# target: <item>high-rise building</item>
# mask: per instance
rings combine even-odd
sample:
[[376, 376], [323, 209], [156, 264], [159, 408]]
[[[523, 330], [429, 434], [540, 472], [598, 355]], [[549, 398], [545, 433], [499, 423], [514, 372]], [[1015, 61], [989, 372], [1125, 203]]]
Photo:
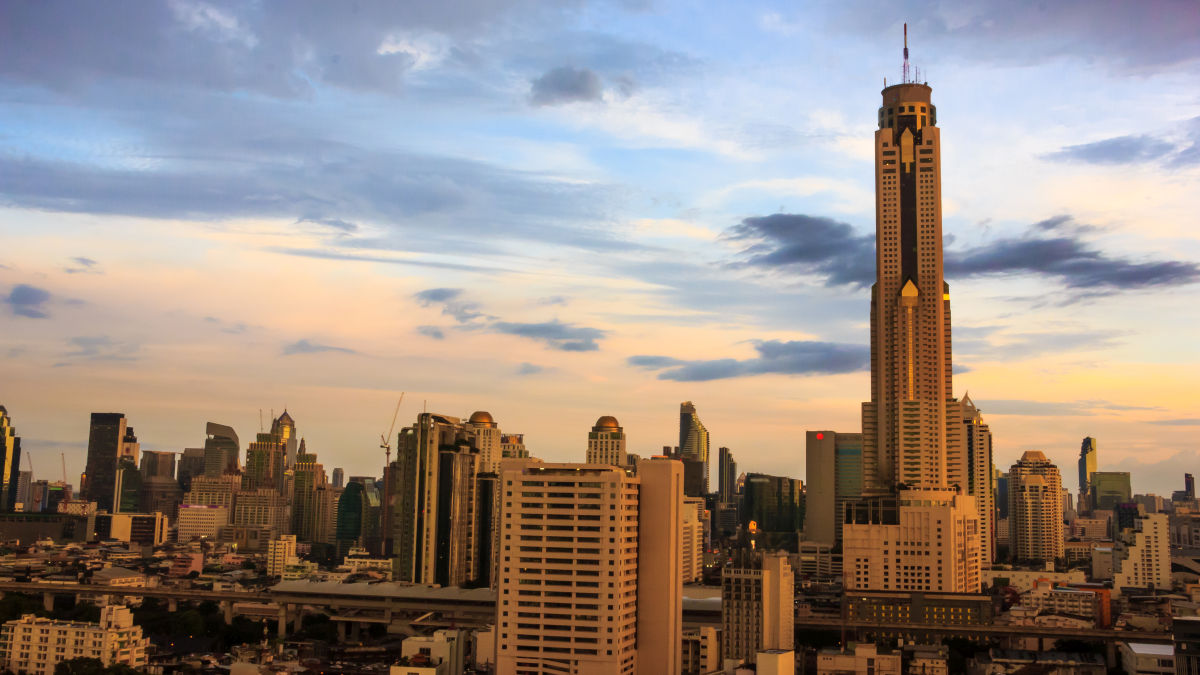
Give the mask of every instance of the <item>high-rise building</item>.
[[685, 497], [683, 507], [682, 540], [682, 583], [691, 583], [700, 581], [703, 573], [704, 551], [704, 527], [705, 499], [697, 497]]
[[206, 437], [203, 450], [204, 474], [210, 476], [239, 473], [240, 442], [236, 433], [231, 427], [209, 421], [206, 425]]
[[293, 535], [282, 535], [269, 542], [267, 557], [267, 576], [278, 577], [283, 574], [284, 569], [291, 559], [296, 558], [297, 546], [297, 538]]
[[731, 451], [728, 447], [720, 447], [719, 452], [718, 481], [718, 501], [723, 504], [729, 504], [736, 501], [737, 464]]
[[1018, 561], [1052, 562], [1064, 556], [1064, 529], [1061, 493], [1061, 478], [1058, 468], [1039, 451], [1026, 451], [1018, 462], [1012, 465], [1008, 473], [1009, 544], [1011, 557]]
[[527, 458], [530, 456], [524, 441], [524, 434], [504, 434], [501, 438], [502, 458], [509, 459]]
[[709, 452], [710, 446], [709, 433], [697, 414], [696, 409], [691, 401], [686, 401], [680, 404], [680, 427], [678, 451], [679, 458], [685, 461], [698, 462], [700, 465], [698, 469], [702, 478], [697, 489], [689, 491], [688, 496], [704, 497], [709, 493]]
[[498, 424], [490, 413], [485, 411], [475, 411], [468, 419], [466, 426], [474, 430], [475, 441], [479, 457], [477, 472], [482, 473], [495, 473], [503, 456], [502, 439], [503, 435]]
[[285, 466], [289, 466], [288, 461], [289, 443], [295, 441], [294, 436], [286, 437], [282, 434], [294, 434], [294, 429], [288, 416], [286, 423], [281, 423], [279, 419], [274, 422], [270, 433], [258, 433], [255, 442], [250, 443], [246, 453], [245, 469], [242, 475], [243, 489], [252, 490], [263, 488], [282, 490], [286, 489], [285, 478]]
[[163, 451], [148, 451], [142, 451], [140, 471], [142, 483], [139, 501], [142, 510], [149, 512], [163, 512], [173, 523], [177, 517], [178, 507], [183, 493], [175, 476], [175, 453]]
[[807, 489], [805, 496], [804, 537], [806, 541], [825, 543], [831, 545], [842, 540], [842, 522], [846, 503], [862, 496], [862, 435], [823, 430], [806, 432], [806, 469]]
[[1097, 471], [1092, 473], [1091, 490], [1091, 501], [1093, 509], [1102, 510], [1114, 510], [1117, 505], [1130, 503], [1132, 499], [1131, 481], [1129, 472], [1107, 472]]
[[15, 507], [18, 505], [23, 510], [27, 512], [32, 511], [31, 505], [32, 493], [32, 471], [19, 471], [18, 474], [15, 498]]
[[1078, 463], [1079, 505], [1078, 509], [1080, 513], [1090, 513], [1093, 506], [1091, 502], [1091, 488], [1092, 476], [1098, 468], [1098, 451], [1096, 438], [1086, 437], [1082, 440]]
[[794, 643], [794, 575], [786, 553], [754, 551], [743, 549], [735, 554], [732, 564], [724, 569], [722, 575], [722, 654], [724, 659], [736, 659], [754, 662], [758, 653], [770, 650], [791, 650]]
[[332, 470], [331, 479], [331, 485], [336, 488], [345, 488], [344, 475], [344, 469], [340, 467], [336, 467]]
[[89, 441], [84, 474], [81, 478], [81, 499], [96, 502], [98, 510], [114, 512], [117, 503], [115, 499], [118, 458], [121, 452], [127, 424], [124, 414], [118, 413], [92, 413], [89, 431]]
[[284, 457], [282, 468], [289, 468], [293, 466], [298, 449], [298, 440], [295, 422], [285, 408], [282, 414], [272, 422], [271, 435], [277, 438], [282, 445]]
[[18, 501], [18, 487], [21, 457], [21, 438], [17, 435], [5, 406], [0, 406], [0, 510], [13, 511]]
[[205, 448], [185, 448], [178, 459], [177, 478], [181, 488], [185, 492], [190, 490], [193, 477], [205, 475]]
[[135, 624], [130, 608], [118, 605], [101, 607], [98, 623], [91, 623], [45, 618], [28, 614], [0, 625], [0, 663], [9, 672], [47, 674], [54, 673], [59, 663], [69, 660], [87, 658], [96, 660], [105, 668], [124, 665], [134, 672], [142, 671], [147, 666], [147, 655], [150, 639], [143, 635], [142, 627]]
[[318, 463], [316, 454], [307, 452], [305, 440], [301, 439], [293, 468], [294, 492], [292, 501], [291, 530], [301, 542], [322, 544], [326, 509], [322, 508], [321, 497], [328, 499], [326, 474], [322, 464]]
[[[952, 378], [950, 289], [943, 276], [940, 161], [940, 131], [929, 85], [908, 80], [907, 48], [905, 43], [905, 75], [901, 83], [883, 88], [875, 141], [876, 211], [876, 280], [872, 288], [870, 317], [871, 400], [862, 404], [862, 501], [847, 504], [843, 525], [843, 575], [847, 589], [894, 589], [951, 592], [978, 592], [981, 530], [975, 499], [954, 490], [949, 481], [949, 464], [964, 457], [958, 406], [953, 397]], [[936, 539], [935, 523], [927, 518], [940, 519], [946, 538]], [[899, 534], [905, 528], [916, 528], [929, 538]], [[921, 546], [897, 546], [897, 541], [921, 541]]]
[[986, 566], [995, 560], [995, 499], [993, 487], [993, 474], [992, 437], [990, 428], [968, 395], [960, 402], [952, 402], [950, 407], [958, 412], [961, 425], [956, 431], [962, 440], [955, 446], [961, 450], [955, 460], [949, 463], [948, 478], [951, 487], [957, 487], [974, 498], [980, 520], [982, 562]]
[[743, 488], [743, 496], [739, 519], [744, 532], [755, 534], [757, 546], [761, 548], [784, 548], [795, 551], [798, 532], [802, 529], [805, 521], [805, 499], [803, 481], [792, 478], [753, 473], [747, 475]]
[[278, 491], [271, 488], [260, 488], [252, 490], [239, 490], [234, 497], [231, 524], [242, 526], [257, 526], [269, 528], [278, 536], [289, 532], [290, 522], [287, 498]]
[[1113, 566], [1113, 583], [1114, 595], [1120, 593], [1123, 588], [1145, 588], [1168, 589], [1172, 588], [1169, 521], [1167, 514], [1157, 513], [1148, 514], [1139, 509], [1130, 527], [1122, 529], [1116, 537]]
[[360, 547], [377, 554], [380, 548], [381, 497], [374, 477], [352, 476], [339, 497], [337, 508], [335, 541], [339, 558], [344, 557], [350, 549]]
[[622, 428], [615, 417], [609, 416], [601, 416], [588, 434], [587, 447], [585, 456], [587, 464], [606, 464], [624, 468], [626, 464], [626, 447], [627, 440]]
[[480, 567], [478, 556], [477, 468], [479, 460], [476, 429], [458, 418], [432, 413], [421, 413], [413, 426], [402, 429], [398, 437], [396, 461], [390, 466], [386, 494], [388, 553], [398, 558], [398, 580], [416, 583], [460, 586], [477, 578]]
[[[496, 673], [540, 672], [621, 673], [678, 673], [681, 669], [682, 620], [681, 533], [683, 498], [681, 465], [675, 461], [656, 457], [640, 464], [637, 476], [610, 465], [511, 463], [502, 468], [500, 479], [503, 494], [496, 622]], [[558, 518], [547, 521], [550, 512]]]

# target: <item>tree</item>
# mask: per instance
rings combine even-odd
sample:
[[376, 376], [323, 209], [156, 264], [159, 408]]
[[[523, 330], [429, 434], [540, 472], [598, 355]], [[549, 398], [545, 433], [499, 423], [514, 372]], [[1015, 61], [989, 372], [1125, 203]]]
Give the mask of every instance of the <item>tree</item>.
[[106, 675], [106, 669], [102, 662], [98, 659], [92, 658], [77, 658], [61, 661], [55, 666], [54, 675]]

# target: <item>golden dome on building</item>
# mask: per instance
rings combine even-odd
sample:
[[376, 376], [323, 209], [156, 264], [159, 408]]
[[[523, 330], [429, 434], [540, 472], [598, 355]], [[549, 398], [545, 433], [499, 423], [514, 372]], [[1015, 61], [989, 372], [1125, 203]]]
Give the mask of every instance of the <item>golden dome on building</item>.
[[469, 417], [469, 423], [480, 425], [495, 425], [495, 421], [490, 413], [485, 411], [476, 411]]
[[595, 426], [598, 429], [619, 429], [620, 426], [616, 418], [612, 416], [602, 416], [596, 421]]

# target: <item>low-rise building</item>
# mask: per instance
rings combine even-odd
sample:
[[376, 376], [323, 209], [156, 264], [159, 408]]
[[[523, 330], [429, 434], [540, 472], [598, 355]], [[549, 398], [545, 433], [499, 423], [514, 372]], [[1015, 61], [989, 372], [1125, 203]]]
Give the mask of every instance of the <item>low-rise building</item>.
[[9, 671], [31, 675], [53, 675], [58, 662], [78, 658], [95, 658], [106, 666], [121, 664], [140, 670], [146, 666], [146, 650], [149, 643], [140, 626], [134, 625], [132, 613], [128, 608], [120, 606], [108, 606], [101, 609], [100, 621], [96, 623], [64, 621], [38, 617], [31, 614], [6, 622], [0, 629], [0, 660]]
[[901, 654], [872, 644], [859, 643], [848, 645], [845, 650], [828, 649], [819, 651], [817, 658], [817, 675], [901, 675]]
[[1104, 659], [1096, 654], [1069, 653], [1065, 652], [991, 649], [987, 653], [975, 656], [969, 663], [967, 672], [971, 675], [1018, 675], [1028, 673], [1069, 673], [1073, 675], [1104, 675], [1107, 671]]
[[684, 630], [682, 638], [682, 675], [706, 675], [720, 669], [721, 665], [720, 651], [719, 630], [709, 625]]
[[1176, 669], [1174, 646], [1144, 643], [1120, 642], [1119, 646], [1122, 670], [1127, 675], [1175, 675]]
[[401, 659], [410, 662], [409, 666], [392, 666], [391, 675], [410, 675], [410, 673], [427, 674], [420, 671], [413, 671], [411, 666], [423, 662], [435, 670], [428, 671], [428, 675], [456, 675], [463, 672], [466, 664], [466, 635], [464, 631], [452, 629], [437, 630], [431, 636], [415, 636], [405, 639], [401, 646]]

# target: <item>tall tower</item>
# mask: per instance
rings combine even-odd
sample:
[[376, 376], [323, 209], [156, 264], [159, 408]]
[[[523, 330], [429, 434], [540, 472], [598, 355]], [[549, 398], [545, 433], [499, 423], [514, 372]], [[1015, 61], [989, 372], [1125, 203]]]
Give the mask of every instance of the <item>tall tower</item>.
[[1094, 506], [1091, 502], [1091, 490], [1093, 474], [1097, 471], [1098, 450], [1096, 438], [1086, 437], [1082, 440], [1078, 463], [1079, 495], [1078, 509], [1079, 513], [1090, 513]]
[[952, 390], [949, 286], [943, 280], [940, 161], [940, 134], [928, 84], [909, 81], [906, 49], [904, 82], [883, 88], [875, 141], [876, 207], [877, 219], [876, 260], [877, 278], [871, 292], [871, 401], [862, 404], [864, 491], [883, 495], [901, 485], [917, 489], [942, 489], [946, 488], [947, 406]]
[[21, 438], [17, 436], [5, 406], [0, 406], [0, 510], [8, 511], [13, 510], [15, 503], [19, 501], [18, 497], [19, 469], [21, 457]]
[[693, 463], [694, 468], [700, 471], [701, 475], [697, 485], [693, 485], [688, 492], [688, 496], [706, 496], [709, 491], [709, 452], [710, 446], [709, 433], [701, 421], [692, 402], [686, 401], [681, 404], [680, 411], [679, 456], [685, 463], [685, 471], [688, 463]]
[[126, 417], [120, 413], [92, 413], [89, 432], [89, 440], [85, 470], [81, 483], [81, 495], [83, 499], [96, 502], [99, 510], [114, 512], [116, 504], [114, 500], [118, 459], [126, 433]]
[[1010, 522], [1010, 552], [1013, 560], [1047, 562], [1064, 556], [1063, 518], [1061, 476], [1057, 467], [1039, 451], [1026, 451], [1018, 462], [1013, 464], [1009, 472], [1008, 507]]

